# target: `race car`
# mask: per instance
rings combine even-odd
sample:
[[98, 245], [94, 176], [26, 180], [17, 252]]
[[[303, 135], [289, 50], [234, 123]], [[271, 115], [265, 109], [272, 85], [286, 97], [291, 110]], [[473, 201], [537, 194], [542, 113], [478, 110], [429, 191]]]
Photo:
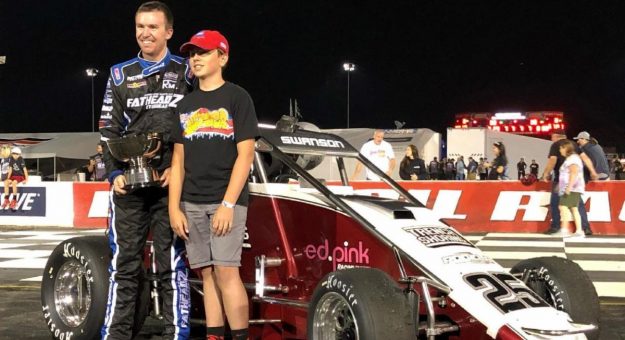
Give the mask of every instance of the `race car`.
[[[575, 263], [564, 258], [546, 257], [523, 260], [508, 272], [369, 161], [351, 145], [338, 136], [318, 131], [309, 125], [286, 119], [272, 128], [263, 128], [256, 144], [256, 155], [249, 183], [250, 195], [246, 234], [240, 271], [250, 299], [250, 338], [259, 339], [549, 339], [597, 339], [599, 334], [599, 301], [594, 286], [584, 271]], [[52, 335], [58, 339], [97, 339], [104, 316], [108, 286], [110, 253], [106, 236], [89, 236], [65, 240], [52, 252], [44, 271], [42, 285], [42, 306], [44, 317]], [[137, 333], [147, 316], [160, 317], [159, 285], [152, 250], [149, 244], [145, 254], [145, 268], [134, 322]], [[355, 159], [379, 176], [395, 196], [381, 197], [369, 190], [353, 190], [345, 170], [345, 159]], [[196, 271], [190, 280], [192, 291], [192, 321], [203, 323], [202, 288], [200, 273]], [[313, 176], [310, 171], [325, 159], [332, 161], [338, 169], [341, 181], [334, 184]]]

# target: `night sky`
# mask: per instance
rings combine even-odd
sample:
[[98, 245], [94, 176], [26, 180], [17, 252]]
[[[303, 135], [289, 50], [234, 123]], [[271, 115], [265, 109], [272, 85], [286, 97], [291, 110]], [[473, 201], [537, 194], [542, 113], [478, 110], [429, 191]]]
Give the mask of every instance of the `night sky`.
[[[620, 2], [587, 1], [518, 1], [326, 1], [310, 1], [166, 1], [175, 13], [174, 34], [168, 46], [176, 53], [180, 45], [201, 29], [217, 29], [227, 37], [231, 46], [231, 55], [225, 78], [246, 88], [254, 99], [259, 119], [264, 122], [274, 122], [288, 111], [288, 98], [297, 98], [305, 120], [324, 128], [340, 128], [346, 125], [347, 77], [341, 66], [349, 60], [358, 66], [351, 76], [351, 127], [394, 128], [393, 120], [407, 121], [406, 127], [427, 128], [442, 132], [451, 124], [455, 113], [466, 111], [511, 111], [564, 110], [570, 136], [586, 129], [605, 146], [615, 145], [625, 153], [625, 8]], [[109, 66], [131, 58], [139, 51], [134, 36], [134, 14], [140, 1], [90, 1], [1, 1], [0, 6], [0, 55], [7, 55], [7, 64], [0, 66], [0, 132], [60, 132], [91, 131], [91, 83], [84, 71], [88, 66], [97, 68], [103, 73], [95, 79], [95, 104], [98, 117]]]

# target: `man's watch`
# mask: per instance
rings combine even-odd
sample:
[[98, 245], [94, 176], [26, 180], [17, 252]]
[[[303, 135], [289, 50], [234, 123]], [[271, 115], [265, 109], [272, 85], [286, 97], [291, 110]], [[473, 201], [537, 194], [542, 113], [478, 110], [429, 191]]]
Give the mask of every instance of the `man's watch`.
[[233, 209], [235, 206], [235, 204], [228, 202], [224, 200], [223, 199], [222, 204], [223, 206], [227, 208]]

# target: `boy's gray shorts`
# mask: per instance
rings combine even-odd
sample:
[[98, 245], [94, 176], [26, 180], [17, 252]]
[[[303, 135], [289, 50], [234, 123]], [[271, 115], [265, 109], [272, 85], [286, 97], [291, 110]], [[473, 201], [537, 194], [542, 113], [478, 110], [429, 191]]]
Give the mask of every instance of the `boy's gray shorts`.
[[235, 267], [241, 266], [241, 254], [245, 231], [246, 229], [247, 207], [239, 205], [234, 206], [234, 213], [232, 229], [228, 234], [221, 236], [215, 236], [211, 226], [213, 215], [222, 204], [206, 204], [187, 202], [182, 202], [181, 207], [186, 216], [189, 232], [189, 238], [186, 242], [186, 248], [189, 260], [190, 268], [195, 269], [213, 265]]

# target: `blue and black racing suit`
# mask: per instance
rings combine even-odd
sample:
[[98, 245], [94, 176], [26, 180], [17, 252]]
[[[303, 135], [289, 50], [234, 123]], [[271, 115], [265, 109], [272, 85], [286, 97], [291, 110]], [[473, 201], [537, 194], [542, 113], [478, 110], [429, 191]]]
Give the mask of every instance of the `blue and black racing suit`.
[[[150, 227], [151, 229], [163, 299], [163, 313], [165, 325], [163, 339], [187, 339], [189, 334], [189, 289], [184, 258], [184, 242], [173, 234], [169, 224], [167, 188], [158, 186], [133, 190], [124, 195], [118, 195], [111, 188], [109, 226], [109, 241], [112, 252], [112, 259], [110, 267], [110, 282], [106, 315], [102, 329], [102, 339], [131, 339], [140, 274], [142, 270], [142, 256]], [[138, 57], [113, 66], [106, 90], [99, 124], [102, 141], [129, 135], [156, 132], [163, 133], [163, 146], [160, 153], [149, 162], [161, 175], [170, 165], [173, 145], [169, 139], [170, 128], [173, 112], [171, 108], [190, 90], [189, 70], [185, 60], [168, 52], [159, 62], [152, 62]], [[115, 177], [122, 174], [126, 165], [113, 158], [105, 144], [102, 150], [109, 180], [112, 184]]]

